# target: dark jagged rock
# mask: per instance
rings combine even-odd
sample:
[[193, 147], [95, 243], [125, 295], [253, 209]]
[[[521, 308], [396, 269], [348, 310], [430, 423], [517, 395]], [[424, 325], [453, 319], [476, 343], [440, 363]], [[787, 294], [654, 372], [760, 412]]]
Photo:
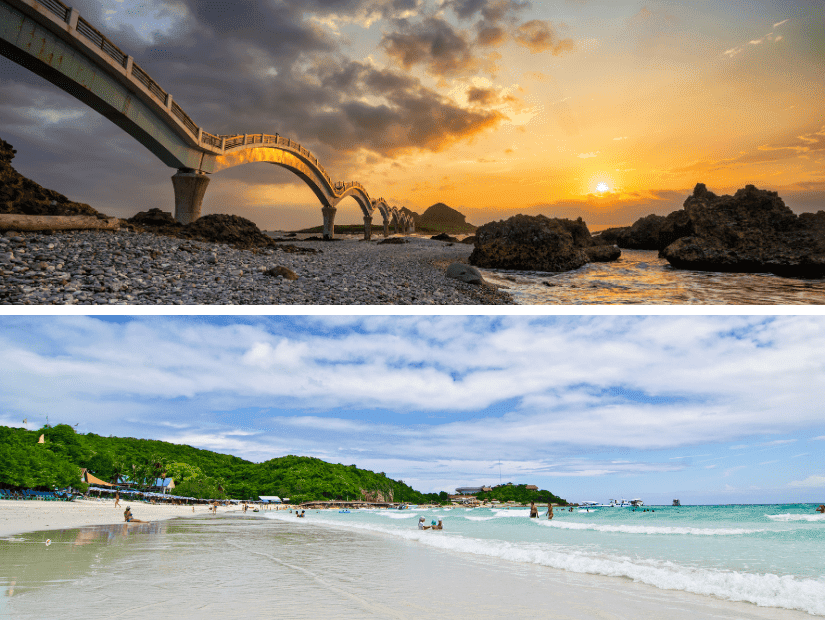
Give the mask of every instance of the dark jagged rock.
[[588, 259], [583, 247], [574, 243], [574, 234], [581, 238], [581, 232], [568, 220], [551, 219], [542, 215], [534, 216], [516, 215], [504, 221], [488, 223], [478, 229], [475, 247], [469, 259], [470, 264], [481, 267], [520, 270], [533, 270], [558, 272], [576, 269], [586, 264]]
[[378, 241], [377, 245], [390, 244], [404, 244], [409, 243], [408, 240], [402, 237], [391, 237]]
[[16, 152], [12, 145], [0, 139], [0, 214], [46, 215], [57, 215], [62, 216], [85, 215], [107, 220], [107, 216], [97, 211], [87, 204], [73, 202], [63, 195], [55, 191], [47, 189], [21, 175], [11, 164]]
[[628, 227], [616, 227], [605, 229], [596, 234], [594, 234], [592, 238], [594, 243], [598, 245], [618, 245], [618, 240], [620, 233], [630, 228]]
[[618, 233], [616, 243], [620, 248], [650, 250], [659, 250], [659, 242], [660, 230], [666, 219], [664, 216], [652, 214], [638, 219], [631, 227], [625, 229]]
[[693, 193], [684, 203], [684, 210], [667, 217], [692, 233], [675, 240], [660, 252], [676, 268], [740, 272], [766, 272], [798, 277], [825, 277], [825, 212], [797, 217], [784, 203], [777, 193], [758, 189], [751, 184], [737, 191], [734, 196], [717, 196], [698, 183]]
[[440, 234], [432, 236], [431, 239], [434, 240], [450, 242], [457, 243], [458, 239], [449, 235], [445, 233], [440, 233]]
[[157, 229], [169, 229], [172, 231], [182, 229], [183, 225], [174, 218], [170, 212], [166, 212], [157, 208], [153, 208], [148, 211], [141, 211], [126, 221], [130, 224], [148, 229], [153, 229], [154, 232], [161, 232]]
[[460, 241], [460, 243], [465, 244], [474, 245], [477, 239], [476, 235], [472, 235], [467, 237]]
[[621, 255], [621, 251], [619, 247], [615, 245], [596, 245], [585, 248], [585, 252], [590, 263], [591, 262], [611, 262], [617, 260]]
[[688, 213], [684, 210], [679, 210], [668, 215], [660, 228], [658, 248], [660, 252], [672, 243], [681, 238], [693, 235], [695, 231], [693, 226], [693, 222]]

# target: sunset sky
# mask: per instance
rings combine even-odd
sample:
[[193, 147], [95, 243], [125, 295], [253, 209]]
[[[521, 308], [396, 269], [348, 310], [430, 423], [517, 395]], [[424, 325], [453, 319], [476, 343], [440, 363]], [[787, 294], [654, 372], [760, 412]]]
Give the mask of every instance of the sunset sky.
[[509, 482], [540, 485], [571, 501], [641, 497], [648, 503], [723, 503], [822, 502], [825, 492], [825, 427], [823, 420], [825, 321], [821, 316], [671, 316], [637, 317], [416, 316], [216, 317], [62, 316], [0, 317], [0, 425], [40, 428], [45, 422], [77, 425], [78, 432], [160, 439], [228, 453], [258, 461], [294, 453], [383, 472], [422, 491], [452, 491], [459, 486]]
[[[521, 213], [583, 218], [592, 229], [629, 224], [640, 216], [677, 210], [698, 181], [717, 193], [730, 193], [748, 183], [777, 191], [796, 211], [825, 209], [825, 43], [823, 5], [819, 0], [663, 1], [636, 2], [581, 0], [530, 2], [514, 0], [303, 0], [204, 2], [197, 0], [77, 0], [72, 4], [148, 71], [202, 127], [213, 133], [275, 133], [290, 136], [315, 151], [335, 180], [361, 180], [371, 195], [420, 212], [439, 201], [458, 209], [475, 225]], [[126, 217], [152, 207], [173, 210], [171, 171], [118, 128], [62, 91], [6, 59], [0, 57], [0, 135], [19, 150], [14, 164], [26, 176], [110, 214]], [[321, 224], [320, 203], [296, 176], [268, 164], [254, 164], [213, 174], [203, 211], [242, 214], [266, 229], [287, 229]], [[353, 199], [340, 204], [337, 223], [360, 223], [360, 212]]]

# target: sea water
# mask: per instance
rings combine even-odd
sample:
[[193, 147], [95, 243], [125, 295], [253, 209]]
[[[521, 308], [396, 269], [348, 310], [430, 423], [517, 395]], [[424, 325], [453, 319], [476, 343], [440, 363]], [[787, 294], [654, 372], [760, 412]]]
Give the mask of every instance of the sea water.
[[655, 251], [629, 250], [623, 249], [621, 259], [610, 263], [591, 263], [579, 269], [562, 273], [495, 270], [481, 269], [484, 278], [512, 295], [518, 304], [747, 304], [752, 305], [779, 304], [825, 304], [825, 280], [789, 278], [768, 274], [729, 273], [675, 269]]
[[[358, 510], [345, 513], [326, 511], [308, 514], [314, 526], [355, 529], [411, 540], [432, 548], [551, 567], [575, 573], [586, 573], [629, 579], [667, 590], [678, 590], [771, 607], [794, 609], [825, 616], [825, 515], [814, 512], [815, 505], [733, 505], [729, 506], [703, 506], [626, 508], [555, 509], [553, 519], [529, 517], [528, 508], [493, 508], [417, 510]], [[419, 530], [416, 525], [422, 516], [427, 526], [441, 518], [445, 529], [441, 531]], [[278, 511], [267, 517], [285, 520], [295, 516]]]
[[[465, 618], [468, 612], [485, 617], [616, 618], [686, 620], [790, 620], [825, 615], [825, 561], [822, 554], [825, 517], [814, 512], [814, 505], [655, 507], [655, 511], [612, 508], [556, 510], [554, 519], [530, 519], [526, 508], [478, 509], [308, 511], [302, 520], [288, 510], [209, 515], [160, 522], [27, 533], [0, 540], [0, 617], [25, 620], [56, 616], [66, 620], [97, 618], [321, 618]], [[444, 531], [418, 530], [417, 523], [422, 515], [427, 523], [442, 518]]]

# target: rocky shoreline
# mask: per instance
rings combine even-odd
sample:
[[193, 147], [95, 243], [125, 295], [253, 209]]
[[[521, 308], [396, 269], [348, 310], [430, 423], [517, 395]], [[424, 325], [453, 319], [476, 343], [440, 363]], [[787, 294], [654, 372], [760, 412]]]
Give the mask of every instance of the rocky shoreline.
[[[232, 304], [285, 305], [460, 304], [481, 305], [514, 303], [510, 295], [488, 285], [474, 285], [447, 278], [445, 272], [449, 263], [466, 263], [473, 246], [446, 243], [417, 237], [405, 238], [409, 242], [391, 245], [348, 238], [334, 243], [304, 241], [299, 247], [277, 244], [271, 247], [240, 250], [227, 245], [126, 230], [116, 231], [71, 231], [50, 234], [9, 232], [0, 237], [0, 304], [134, 304], [171, 305]], [[277, 267], [284, 267], [298, 275], [294, 281], [277, 274]]]

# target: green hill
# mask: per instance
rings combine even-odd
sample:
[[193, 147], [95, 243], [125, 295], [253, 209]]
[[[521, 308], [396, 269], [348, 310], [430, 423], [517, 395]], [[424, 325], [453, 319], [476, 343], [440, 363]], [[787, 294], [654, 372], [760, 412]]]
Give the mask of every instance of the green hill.
[[[391, 479], [384, 474], [358, 468], [354, 465], [331, 464], [312, 457], [290, 456], [280, 457], [258, 464], [233, 456], [162, 441], [100, 436], [92, 433], [78, 434], [69, 425], [58, 425], [33, 431], [0, 426], [0, 485], [8, 487], [84, 487], [80, 482], [80, 468], [86, 468], [98, 478], [111, 482], [118, 475], [124, 475], [140, 484], [149, 485], [151, 480], [164, 474], [175, 479], [177, 495], [213, 498], [257, 499], [259, 495], [276, 495], [289, 498], [292, 503], [314, 500], [344, 500], [389, 501], [419, 503], [440, 500], [437, 494], [421, 494], [402, 482]], [[36, 443], [42, 433], [45, 439], [43, 444]]]

